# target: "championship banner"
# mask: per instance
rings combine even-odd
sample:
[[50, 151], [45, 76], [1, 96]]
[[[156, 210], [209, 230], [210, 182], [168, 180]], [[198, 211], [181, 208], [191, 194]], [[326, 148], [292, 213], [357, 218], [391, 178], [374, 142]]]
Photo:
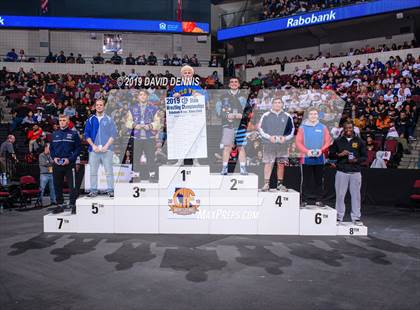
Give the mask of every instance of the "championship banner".
[[176, 98], [172, 97], [165, 98], [166, 106], [167, 137], [168, 155], [168, 159], [207, 158], [207, 145], [206, 118], [205, 97], [201, 95], [197, 96], [188, 96]]
[[[120, 165], [113, 165], [114, 182], [114, 186], [118, 182], [128, 183], [131, 179], [131, 170], [132, 172], [131, 164], [124, 164]], [[98, 190], [106, 190], [107, 188], [106, 176], [105, 171], [103, 165], [100, 165], [98, 172]], [[85, 190], [90, 190], [90, 165], [86, 163], [85, 167], [84, 180], [84, 186]]]

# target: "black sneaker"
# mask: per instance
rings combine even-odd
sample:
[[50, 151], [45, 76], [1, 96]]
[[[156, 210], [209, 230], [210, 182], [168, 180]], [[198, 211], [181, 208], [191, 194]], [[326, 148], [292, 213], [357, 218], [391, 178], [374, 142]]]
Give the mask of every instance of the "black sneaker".
[[69, 206], [71, 210], [71, 214], [76, 214], [76, 206], [75, 205], [71, 205]]
[[337, 218], [337, 222], [336, 220], [337, 227], [338, 226], [342, 224], [342, 220], [341, 220]]
[[98, 195], [98, 193], [96, 192], [90, 192], [87, 196], [87, 197], [92, 198], [99, 196]]
[[60, 205], [58, 206], [53, 209], [52, 208], [52, 213], [54, 214], [58, 214], [64, 212], [64, 206]]
[[37, 199], [35, 202], [35, 207], [39, 207], [42, 208], [43, 207], [42, 200], [43, 199]]
[[112, 191], [108, 192], [107, 193], [108, 197], [113, 198], [114, 196], [114, 192]]

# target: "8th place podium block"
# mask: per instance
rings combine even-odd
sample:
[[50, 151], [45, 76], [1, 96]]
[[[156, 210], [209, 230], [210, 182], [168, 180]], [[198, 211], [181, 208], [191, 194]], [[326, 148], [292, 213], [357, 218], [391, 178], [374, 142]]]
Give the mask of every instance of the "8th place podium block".
[[196, 234], [253, 234], [276, 235], [337, 235], [360, 236], [367, 235], [367, 226], [355, 226], [350, 223], [344, 223], [340, 226], [336, 226], [336, 211], [329, 207], [308, 206], [300, 209], [300, 193], [293, 190], [286, 191], [258, 192], [258, 176], [254, 174], [246, 175], [232, 174], [224, 176], [217, 174], [211, 174], [208, 166], [161, 166], [159, 172], [159, 183], [117, 183], [115, 187], [115, 198], [99, 197], [92, 198], [83, 197], [77, 200], [77, 215], [72, 215], [68, 212], [44, 215], [44, 232], [81, 233], [139, 233]]

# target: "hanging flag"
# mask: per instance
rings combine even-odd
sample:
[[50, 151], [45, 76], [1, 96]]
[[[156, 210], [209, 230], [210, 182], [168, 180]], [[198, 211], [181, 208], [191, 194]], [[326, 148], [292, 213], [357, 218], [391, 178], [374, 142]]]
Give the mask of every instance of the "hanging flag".
[[178, 0], [177, 15], [177, 20], [180, 21], [182, 20], [182, 0]]
[[40, 4], [41, 14], [47, 14], [48, 12], [48, 8], [49, 0], [40, 0]]

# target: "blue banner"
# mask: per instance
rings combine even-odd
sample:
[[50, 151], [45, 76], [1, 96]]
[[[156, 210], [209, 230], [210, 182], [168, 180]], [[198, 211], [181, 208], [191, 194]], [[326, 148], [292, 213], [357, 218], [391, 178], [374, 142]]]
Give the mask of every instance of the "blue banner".
[[84, 18], [62, 17], [49, 17], [27, 16], [10, 16], [0, 15], [0, 29], [5, 28], [26, 28], [49, 29], [69, 29], [92, 30], [128, 31], [143, 32], [185, 33], [194, 33], [201, 34], [209, 32], [209, 23], [200, 23], [185, 21], [181, 22], [175, 21], [149, 20], [110, 19], [104, 18]]
[[376, 1], [319, 11], [300, 15], [295, 15], [288, 17], [274, 19], [218, 30], [217, 35], [218, 40], [220, 41], [244, 37], [258, 35], [266, 33], [291, 29], [319, 24], [329, 23], [368, 16], [415, 8], [420, 7], [420, 0], [378, 0]]

